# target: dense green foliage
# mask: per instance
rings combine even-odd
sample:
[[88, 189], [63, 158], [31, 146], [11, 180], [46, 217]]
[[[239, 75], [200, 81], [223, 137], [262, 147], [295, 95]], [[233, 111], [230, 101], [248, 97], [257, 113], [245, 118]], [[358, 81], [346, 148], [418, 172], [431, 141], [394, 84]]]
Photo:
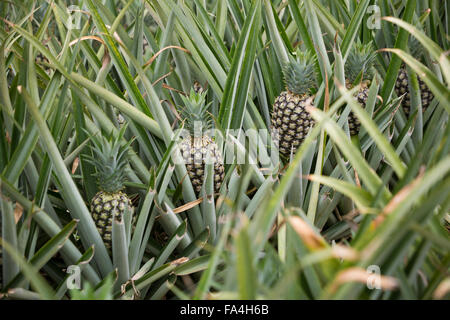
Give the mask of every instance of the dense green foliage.
[[[0, 299], [449, 299], [450, 225], [450, 70], [447, 2], [406, 0], [381, 1], [365, 0], [253, 0], [71, 0], [0, 1], [0, 275]], [[305, 107], [315, 123], [292, 156], [280, 158], [270, 134], [272, 107], [277, 96], [286, 89], [283, 73], [290, 64], [287, 80], [302, 92], [312, 89], [314, 102]], [[198, 192], [176, 150], [188, 110], [192, 120], [200, 119], [221, 133], [214, 138], [214, 147], [224, 156], [224, 174], [218, 175], [213, 163], [198, 168], [203, 184]], [[118, 180], [134, 206], [134, 212], [112, 220], [112, 251], [105, 247], [88, 205], [98, 191], [96, 171]], [[359, 79], [370, 80], [364, 105], [354, 98], [361, 86], [346, 87], [346, 79]], [[107, 167], [109, 150], [102, 150], [102, 139], [116, 141], [112, 168]], [[406, 110], [405, 97], [394, 90], [400, 69], [410, 104]], [[348, 116], [358, 120], [358, 133], [350, 136]], [[79, 271], [82, 290], [70, 287]], [[204, 88], [204, 94], [194, 94], [199, 82]], [[294, 52], [309, 52], [315, 59], [304, 57]], [[414, 42], [421, 50], [407, 47]]]

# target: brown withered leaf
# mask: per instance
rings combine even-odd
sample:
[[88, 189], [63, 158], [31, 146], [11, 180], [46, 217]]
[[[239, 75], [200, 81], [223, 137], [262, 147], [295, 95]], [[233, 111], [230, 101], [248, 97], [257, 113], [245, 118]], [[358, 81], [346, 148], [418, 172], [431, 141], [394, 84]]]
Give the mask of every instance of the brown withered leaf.
[[8, 144], [11, 144], [11, 138], [8, 131], [5, 132], [5, 137]]
[[445, 298], [445, 297], [450, 291], [450, 277], [447, 277], [441, 282], [435, 290], [433, 294], [433, 298], [436, 299], [440, 299], [438, 300]]
[[189, 262], [189, 258], [187, 257], [182, 257], [180, 258], [175, 260], [169, 263], [172, 265], [177, 265], [177, 266], [187, 262], [188, 260]]
[[305, 243], [310, 248], [314, 249], [325, 248], [326, 244], [325, 240], [318, 235], [304, 220], [297, 216], [292, 216], [288, 217], [288, 221], [295, 231]]
[[363, 268], [357, 267], [351, 267], [340, 272], [336, 277], [332, 283], [329, 288], [330, 293], [334, 292], [338, 289], [341, 284], [352, 282], [357, 282], [365, 284], [369, 284], [369, 282], [375, 282], [379, 285], [379, 289], [386, 290], [395, 290], [398, 286], [398, 282], [396, 278], [388, 276], [384, 276], [380, 274], [376, 274], [369, 272]]
[[15, 222], [17, 225], [17, 223], [21, 217], [23, 213], [23, 208], [17, 201], [16, 204], [14, 211]]
[[73, 162], [71, 171], [73, 175], [74, 174], [75, 174], [76, 171], [79, 165], [79, 157], [76, 157]]
[[203, 197], [200, 197], [199, 199], [189, 202], [172, 210], [175, 214], [177, 214], [188, 210], [198, 205], [203, 201]]
[[190, 54], [190, 51], [186, 49], [179, 46], [174, 45], [170, 45], [161, 49], [150, 58], [144, 65], [145, 68], [148, 65], [152, 64], [155, 59], [164, 51], [168, 49], [178, 49], [187, 53]]
[[384, 208], [382, 212], [373, 220], [372, 224], [372, 228], [376, 228], [383, 222], [385, 218], [397, 208], [399, 204], [401, 204], [410, 194], [411, 190], [417, 186], [421, 181], [423, 176], [424, 170], [422, 169], [419, 174], [417, 178], [415, 178], [412, 182], [401, 189], [389, 202]]
[[359, 253], [355, 250], [350, 247], [339, 244], [336, 244], [332, 246], [332, 253], [333, 257], [349, 261], [353, 261], [358, 260], [359, 256]]

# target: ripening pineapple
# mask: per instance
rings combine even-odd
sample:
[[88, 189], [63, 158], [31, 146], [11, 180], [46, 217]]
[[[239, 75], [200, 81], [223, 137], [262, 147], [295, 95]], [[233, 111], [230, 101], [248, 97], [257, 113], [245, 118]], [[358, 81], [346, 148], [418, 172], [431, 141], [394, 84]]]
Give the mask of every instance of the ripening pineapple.
[[92, 136], [93, 148], [93, 156], [88, 158], [88, 161], [92, 163], [96, 169], [96, 173], [97, 183], [100, 190], [93, 198], [90, 204], [90, 208], [92, 216], [107, 248], [111, 248], [112, 238], [112, 224], [114, 218], [120, 220], [125, 212], [132, 209], [132, 203], [128, 196], [123, 192], [125, 176], [125, 167], [127, 163], [127, 155], [128, 149], [132, 141], [131, 140], [126, 144], [122, 145], [121, 140], [127, 126], [123, 126], [116, 138], [111, 135], [107, 138], [103, 136], [100, 137]]
[[195, 132], [201, 125], [201, 130], [205, 131], [211, 128], [212, 121], [211, 117], [207, 111], [209, 104], [205, 104], [206, 91], [199, 91], [198, 93], [192, 88], [189, 97], [181, 96], [184, 103], [185, 107], [179, 110], [182, 117], [185, 121], [185, 128], [189, 131], [190, 135], [181, 141], [179, 147], [194, 189], [197, 195], [200, 193], [203, 184], [204, 178], [205, 161], [209, 155], [214, 164], [214, 189], [215, 193], [219, 192], [221, 184], [224, 178], [224, 167], [222, 157], [217, 145], [211, 137], [206, 134], [201, 135]]
[[314, 54], [308, 51], [305, 52], [297, 51], [296, 58], [289, 56], [289, 62], [283, 66], [283, 72], [286, 85], [286, 91], [283, 91], [275, 100], [273, 107], [271, 120], [272, 126], [272, 134], [274, 142], [283, 156], [288, 157], [291, 153], [295, 153], [297, 149], [306, 137], [310, 129], [314, 125], [314, 121], [304, 107], [313, 106], [314, 96], [310, 90], [317, 87], [316, 81], [315, 60], [316, 58]]
[[[402, 101], [402, 106], [405, 113], [406, 117], [409, 117], [411, 106], [411, 98], [409, 90], [408, 81], [408, 75], [405, 64], [403, 63], [399, 71], [397, 79], [395, 85], [395, 91], [398, 97], [405, 94]], [[434, 97], [433, 93], [431, 91], [422, 79], [419, 77], [417, 77], [420, 90], [420, 94], [422, 107], [422, 113], [426, 110], [432, 101]], [[408, 48], [409, 48], [412, 56], [419, 60], [422, 54], [422, 48], [418, 40], [413, 37], [410, 37]]]
[[[356, 95], [357, 100], [363, 108], [365, 108], [368, 97], [369, 88], [370, 82], [374, 75], [373, 69], [373, 65], [375, 57], [375, 53], [371, 43], [366, 44], [362, 44], [358, 42], [352, 48], [347, 58], [345, 65], [346, 87], [350, 90], [356, 83], [354, 82], [360, 83], [361, 86]], [[358, 135], [360, 128], [360, 120], [350, 111], [348, 120], [350, 135], [353, 136]]]
[[193, 88], [196, 93], [200, 93], [204, 92], [204, 88], [203, 87], [199, 82], [195, 80], [193, 86]]
[[40, 65], [41, 68], [50, 76], [52, 72], [52, 69], [46, 64], [49, 64], [49, 60], [43, 55], [39, 52], [38, 52], [35, 59], [36, 64]]

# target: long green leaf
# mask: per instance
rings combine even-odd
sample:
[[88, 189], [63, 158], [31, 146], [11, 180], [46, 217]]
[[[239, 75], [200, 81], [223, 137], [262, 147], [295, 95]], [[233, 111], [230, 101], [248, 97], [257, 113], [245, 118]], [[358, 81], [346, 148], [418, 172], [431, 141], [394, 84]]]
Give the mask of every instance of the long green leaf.
[[[52, 161], [62, 187], [60, 191], [68, 206], [74, 218], [80, 221], [79, 226], [83, 241], [86, 247], [94, 244], [97, 250], [97, 254], [95, 255], [95, 259], [98, 263], [101, 270], [107, 274], [109, 270], [112, 270], [112, 264], [103, 242], [100, 236], [90, 213], [85, 204], [84, 200], [79, 192], [77, 187], [66, 167], [56, 144], [42, 116], [37, 108], [33, 105], [28, 105], [31, 114], [39, 129], [41, 136], [41, 140], [45, 146], [48, 154]], [[26, 90], [20, 86], [18, 89], [20, 93], [27, 95]]]
[[243, 116], [247, 101], [251, 75], [255, 58], [256, 46], [257, 42], [254, 40], [260, 27], [261, 8], [259, 0], [253, 2], [252, 7], [247, 17], [239, 39], [229, 74], [226, 83], [223, 97], [219, 113], [218, 121], [221, 123], [222, 128], [229, 129], [237, 129], [241, 128]]

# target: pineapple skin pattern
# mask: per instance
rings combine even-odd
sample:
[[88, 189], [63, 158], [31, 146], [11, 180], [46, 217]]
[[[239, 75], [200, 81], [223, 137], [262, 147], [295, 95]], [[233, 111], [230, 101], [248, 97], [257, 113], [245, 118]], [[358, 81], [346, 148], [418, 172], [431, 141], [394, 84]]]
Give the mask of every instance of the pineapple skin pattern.
[[[365, 44], [358, 42], [352, 47], [344, 67], [345, 75], [346, 75], [345, 84], [347, 89], [351, 90], [357, 80], [361, 88], [354, 95], [357, 101], [363, 109], [365, 109], [368, 98], [370, 83], [375, 74], [373, 68], [375, 57], [375, 52], [372, 45], [372, 42]], [[350, 136], [357, 136], [359, 133], [361, 125], [360, 121], [351, 110], [348, 116], [348, 123]]]
[[218, 194], [222, 182], [224, 178], [224, 167], [222, 157], [217, 145], [209, 136], [204, 135], [201, 137], [187, 137], [180, 142], [180, 150], [193, 186], [197, 196], [200, 192], [203, 184], [205, 173], [205, 163], [209, 155], [211, 160], [214, 164], [214, 192]]
[[126, 194], [120, 191], [115, 193], [109, 193], [104, 191], [100, 191], [91, 199], [90, 209], [97, 228], [104, 241], [105, 245], [109, 250], [112, 246], [112, 224], [114, 219], [121, 220], [125, 212], [132, 207], [131, 201]]
[[289, 60], [283, 66], [283, 72], [286, 88], [275, 100], [272, 110], [271, 123], [272, 139], [280, 154], [288, 159], [291, 153], [295, 154], [298, 148], [309, 133], [310, 128], [314, 126], [314, 121], [306, 108], [314, 106], [314, 100], [315, 96], [313, 92], [317, 87], [316, 64], [317, 59], [316, 54], [308, 50], [302, 51], [298, 50], [294, 55], [289, 56]]
[[178, 145], [188, 174], [197, 197], [199, 196], [205, 179], [205, 164], [209, 162], [214, 165], [214, 193], [217, 194], [220, 190], [221, 184], [224, 179], [224, 168], [223, 161], [220, 150], [215, 142], [206, 132], [198, 131], [198, 126], [203, 130], [212, 128], [212, 120], [211, 115], [206, 111], [211, 103], [206, 103], [206, 96], [207, 92], [198, 81], [194, 81], [194, 84], [188, 96], [180, 95], [184, 103], [184, 108], [179, 107], [179, 111], [186, 123], [186, 128], [189, 133]]
[[127, 126], [125, 123], [116, 137], [111, 134], [107, 137], [103, 136], [98, 137], [94, 136], [91, 138], [93, 143], [91, 147], [94, 156], [89, 156], [86, 160], [95, 166], [96, 170], [97, 184], [100, 191], [91, 199], [90, 206], [91, 215], [102, 238], [107, 249], [111, 249], [112, 245], [112, 224], [115, 219], [121, 221], [124, 213], [133, 208], [131, 201], [125, 193], [120, 190], [124, 189], [125, 172], [124, 168], [127, 162], [127, 152], [130, 145], [133, 140], [128, 141], [125, 145], [121, 145], [120, 142], [124, 135]]
[[[359, 134], [361, 124], [359, 119], [353, 114], [352, 110], [349, 114], [348, 119], [349, 131], [351, 136], [355, 136]], [[356, 98], [361, 107], [365, 109], [368, 97], [369, 91], [370, 90], [366, 87], [368, 86], [363, 86], [358, 92], [356, 95]]]
[[[408, 85], [408, 76], [406, 68], [403, 66], [399, 69], [399, 73], [395, 85], [395, 91], [398, 97], [405, 94], [402, 102], [402, 106], [406, 116], [409, 117], [411, 106], [411, 98]], [[420, 90], [421, 101], [422, 105], [422, 109], [423, 113], [427, 109], [434, 97], [433, 93], [430, 90], [423, 80], [418, 77], [418, 82]]]
[[288, 90], [282, 92], [275, 100], [273, 107], [272, 118], [272, 134], [275, 144], [278, 148], [281, 154], [288, 157], [293, 149], [293, 154], [304, 140], [313, 124], [314, 126], [314, 121], [304, 107], [312, 107], [313, 105], [314, 96], [310, 96], [307, 94], [302, 95], [294, 94]]

